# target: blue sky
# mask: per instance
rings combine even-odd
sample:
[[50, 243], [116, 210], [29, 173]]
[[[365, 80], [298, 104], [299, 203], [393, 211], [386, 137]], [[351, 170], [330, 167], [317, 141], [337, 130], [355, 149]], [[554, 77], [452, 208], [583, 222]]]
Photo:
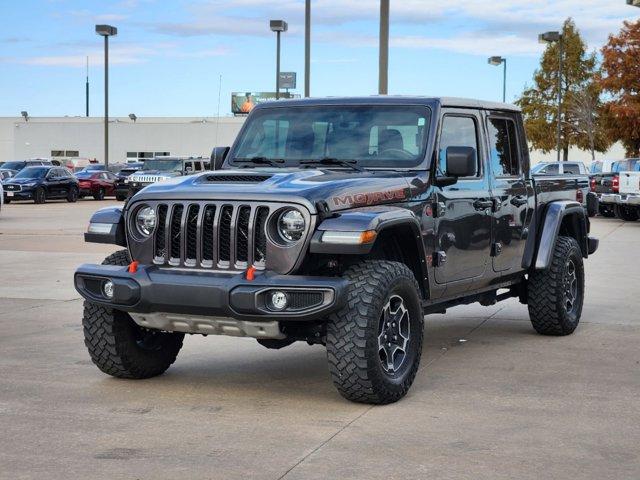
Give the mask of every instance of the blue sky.
[[[111, 23], [120, 30], [111, 43], [110, 114], [124, 116], [134, 111], [138, 116], [213, 116], [217, 113], [219, 78], [222, 74], [221, 115], [230, 113], [230, 91], [273, 91], [275, 80], [275, 38], [268, 28], [269, 18], [287, 19], [291, 29], [283, 36], [282, 70], [298, 72], [298, 92], [302, 92], [304, 57], [303, 27], [304, 0], [24, 0], [18, 1], [0, 0], [0, 17], [3, 25], [0, 41], [0, 116], [14, 116], [26, 109], [31, 116], [84, 115], [85, 58], [89, 55], [91, 90], [91, 115], [103, 115], [102, 39], [94, 34], [95, 23]], [[391, 36], [389, 93], [462, 96], [501, 100], [501, 69], [486, 64], [489, 55], [504, 55], [509, 60], [508, 100], [513, 100], [532, 79], [542, 48], [537, 42], [537, 33], [558, 28], [566, 17], [572, 15], [592, 50], [601, 46], [611, 32], [617, 32], [624, 20], [638, 19], [640, 9], [627, 6], [624, 0], [391, 0]], [[376, 94], [377, 90], [377, 68], [378, 0], [313, 0], [312, 77], [312, 96]]]

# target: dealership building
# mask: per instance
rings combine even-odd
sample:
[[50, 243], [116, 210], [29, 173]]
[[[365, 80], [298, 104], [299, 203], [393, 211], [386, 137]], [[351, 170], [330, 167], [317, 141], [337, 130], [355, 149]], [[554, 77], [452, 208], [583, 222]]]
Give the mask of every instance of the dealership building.
[[[114, 117], [109, 120], [109, 163], [121, 163], [163, 155], [190, 156], [210, 156], [213, 147], [231, 145], [244, 121], [244, 117], [187, 117], [173, 118], [149, 117], [132, 119], [128, 117]], [[16, 160], [32, 158], [76, 158], [97, 159], [99, 163], [104, 163], [104, 119], [100, 117], [39, 117], [35, 118], [11, 117], [0, 117], [0, 161]]]
[[[163, 155], [186, 156], [209, 156], [213, 147], [231, 145], [246, 118], [242, 116], [230, 117], [148, 117], [141, 118], [113, 117], [109, 123], [109, 155], [111, 163], [121, 163]], [[74, 158], [95, 159], [102, 164], [104, 160], [104, 122], [102, 117], [0, 117], [0, 161], [16, 160], [32, 158]], [[597, 158], [624, 159], [624, 149], [618, 144], [604, 154], [597, 154]], [[590, 153], [572, 148], [570, 160], [590, 163]], [[545, 153], [533, 151], [532, 158], [533, 163], [555, 160], [555, 152]]]

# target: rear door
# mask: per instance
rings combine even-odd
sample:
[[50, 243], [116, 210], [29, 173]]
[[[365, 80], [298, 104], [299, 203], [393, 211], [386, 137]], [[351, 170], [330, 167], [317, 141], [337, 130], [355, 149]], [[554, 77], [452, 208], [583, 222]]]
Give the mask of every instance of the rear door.
[[[495, 204], [492, 251], [492, 265], [495, 272], [515, 271], [521, 268], [528, 225], [532, 214], [535, 200], [532, 183], [525, 169], [528, 164], [527, 150], [521, 123], [516, 113], [489, 113], [486, 118], [486, 123], [493, 193]], [[555, 167], [558, 165], [550, 165], [546, 168]]]
[[473, 177], [460, 178], [456, 184], [446, 187], [436, 187], [435, 195], [437, 208], [436, 229], [436, 254], [438, 258], [438, 266], [435, 270], [436, 283], [447, 284], [447, 294], [466, 289], [470, 282], [462, 282], [458, 290], [452, 283], [484, 276], [489, 259], [490, 252], [492, 217], [491, 199], [488, 174], [485, 170], [486, 150], [481, 139], [482, 117], [480, 111], [461, 109], [445, 109], [440, 125], [437, 165], [437, 175], [446, 175], [446, 152], [448, 147], [472, 147], [476, 149], [478, 161], [477, 175]]

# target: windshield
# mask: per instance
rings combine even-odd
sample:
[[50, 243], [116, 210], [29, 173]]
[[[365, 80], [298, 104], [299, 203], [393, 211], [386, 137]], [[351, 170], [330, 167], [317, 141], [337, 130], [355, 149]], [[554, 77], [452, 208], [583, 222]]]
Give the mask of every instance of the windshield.
[[11, 161], [4, 163], [1, 168], [3, 169], [12, 170], [19, 170], [25, 167], [26, 166], [26, 162], [22, 161]]
[[46, 175], [49, 170], [49, 167], [29, 167], [25, 168], [15, 175], [12, 179], [29, 178], [38, 179], [42, 178]]
[[172, 171], [182, 171], [182, 160], [175, 160], [161, 159], [163, 160], [155, 159], [150, 159], [145, 162], [141, 170], [149, 171], [147, 170]]
[[537, 164], [531, 168], [531, 173], [534, 174], [538, 173], [541, 170], [546, 166], [548, 165], [546, 164]]
[[637, 170], [637, 167], [640, 161], [636, 159], [631, 160], [627, 160], [615, 162], [612, 167], [612, 172], [618, 173], [619, 172], [629, 171], [633, 171]]
[[318, 106], [276, 107], [256, 110], [249, 118], [247, 125], [240, 134], [231, 162], [261, 157], [267, 160], [283, 160], [285, 166], [297, 166], [302, 161], [310, 161], [328, 158], [344, 161], [356, 161], [360, 166], [397, 167], [409, 167], [417, 165], [423, 157], [429, 129], [430, 113], [428, 107], [407, 105], [399, 106], [340, 106], [334, 105]]
[[593, 162], [591, 165], [590, 169], [590, 173], [602, 173], [603, 165], [603, 163], [601, 162]]

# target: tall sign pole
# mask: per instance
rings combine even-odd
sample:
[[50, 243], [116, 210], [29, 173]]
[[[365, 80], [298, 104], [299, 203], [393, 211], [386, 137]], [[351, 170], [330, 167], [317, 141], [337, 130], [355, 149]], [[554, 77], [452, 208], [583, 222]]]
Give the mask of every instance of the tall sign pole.
[[305, 74], [304, 97], [310, 97], [310, 53], [311, 45], [310, 47], [311, 13], [311, 0], [306, 0], [305, 5]]
[[86, 116], [87, 117], [89, 117], [89, 58], [87, 55], [86, 60], [86, 77], [85, 94]]
[[389, 39], [389, 18], [390, 0], [380, 0], [380, 23], [379, 46], [379, 86], [378, 93], [385, 96], [388, 92], [388, 61]]
[[96, 25], [95, 30], [97, 34], [104, 37], [104, 53], [105, 69], [104, 86], [105, 90], [104, 95], [105, 104], [104, 115], [104, 159], [105, 167], [108, 167], [109, 157], [109, 140], [108, 121], [109, 117], [108, 106], [109, 105], [108, 98], [108, 78], [109, 80], [108, 71], [108, 67], [109, 63], [108, 58], [109, 37], [117, 35], [117, 28], [109, 25]]

